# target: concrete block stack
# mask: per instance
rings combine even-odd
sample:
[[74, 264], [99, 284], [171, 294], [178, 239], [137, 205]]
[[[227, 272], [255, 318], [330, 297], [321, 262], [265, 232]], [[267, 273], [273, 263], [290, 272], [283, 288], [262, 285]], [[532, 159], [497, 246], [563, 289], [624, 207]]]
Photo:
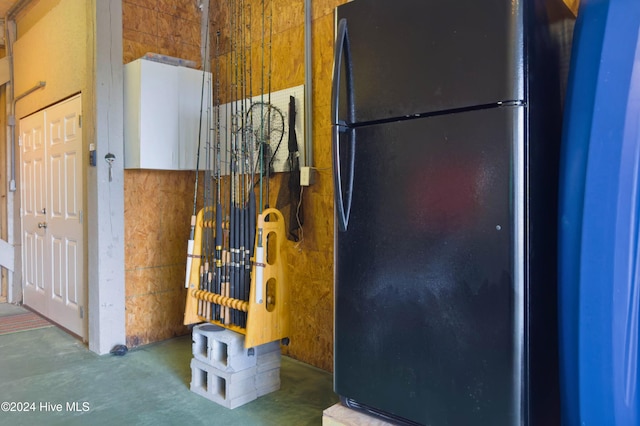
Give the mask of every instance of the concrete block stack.
[[193, 349], [193, 358], [191, 362], [192, 379], [190, 386], [191, 391], [230, 409], [243, 405], [259, 397], [279, 389], [280, 383], [281, 350], [279, 340], [252, 348], [244, 349], [244, 335], [216, 325], [206, 323], [195, 326], [192, 331]]

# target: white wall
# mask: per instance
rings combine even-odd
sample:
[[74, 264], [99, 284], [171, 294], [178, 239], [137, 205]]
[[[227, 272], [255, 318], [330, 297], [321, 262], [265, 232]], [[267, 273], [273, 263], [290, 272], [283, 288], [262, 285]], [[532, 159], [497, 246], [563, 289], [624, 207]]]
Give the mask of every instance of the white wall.
[[46, 81], [47, 85], [44, 89], [33, 93], [18, 102], [16, 106], [16, 118], [18, 119], [76, 93], [87, 90], [87, 63], [86, 58], [88, 53], [87, 38], [88, 23], [86, 19], [88, 2], [84, 0], [62, 0], [43, 16], [24, 33], [20, 32], [20, 19], [17, 20], [19, 37], [15, 42], [13, 50], [14, 78], [14, 95], [18, 96], [39, 81]]

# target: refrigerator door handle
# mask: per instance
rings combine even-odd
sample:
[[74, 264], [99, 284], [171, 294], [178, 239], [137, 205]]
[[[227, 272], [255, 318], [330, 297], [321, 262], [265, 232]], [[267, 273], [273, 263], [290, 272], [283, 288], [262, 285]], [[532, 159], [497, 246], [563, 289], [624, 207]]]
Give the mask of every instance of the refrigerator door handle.
[[[354, 113], [352, 67], [346, 19], [341, 19], [338, 24], [334, 61], [332, 89], [332, 110], [333, 130], [332, 134], [335, 202], [339, 231], [346, 231], [350, 214], [353, 188], [355, 143], [355, 130], [348, 125], [354, 121]], [[348, 142], [348, 152], [347, 157], [348, 163], [346, 188], [343, 188], [342, 168], [340, 150], [340, 134], [346, 134]], [[340, 107], [339, 109], [341, 74], [343, 70], [342, 61], [344, 57], [344, 79], [346, 86], [347, 116], [345, 121], [340, 118]]]

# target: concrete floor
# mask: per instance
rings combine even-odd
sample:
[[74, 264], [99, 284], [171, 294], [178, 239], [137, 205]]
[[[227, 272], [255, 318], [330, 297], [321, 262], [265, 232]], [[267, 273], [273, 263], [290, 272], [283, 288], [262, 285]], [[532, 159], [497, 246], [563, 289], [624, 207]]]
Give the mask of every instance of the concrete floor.
[[[0, 402], [27, 403], [20, 405], [36, 409], [30, 412], [6, 412], [3, 405], [0, 414], [0, 425], [237, 425], [321, 425], [322, 411], [336, 403], [338, 399], [332, 390], [332, 374], [286, 357], [281, 358], [281, 389], [233, 410], [226, 409], [190, 391], [192, 349], [190, 336], [184, 336], [134, 349], [122, 357], [109, 355], [99, 356], [89, 351], [84, 344], [55, 326], [42, 329], [0, 335]], [[22, 308], [0, 303], [0, 316], [20, 313]], [[67, 411], [67, 405], [76, 402], [77, 411]], [[62, 405], [62, 412], [52, 411], [58, 403]]]

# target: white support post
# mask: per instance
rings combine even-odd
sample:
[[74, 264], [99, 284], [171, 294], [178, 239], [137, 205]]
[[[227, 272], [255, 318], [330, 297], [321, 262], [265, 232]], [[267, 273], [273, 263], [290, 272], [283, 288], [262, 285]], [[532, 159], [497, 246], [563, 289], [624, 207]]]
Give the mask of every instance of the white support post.
[[[88, 143], [95, 143], [97, 166], [87, 167], [88, 274], [89, 290], [88, 302], [89, 328], [89, 349], [99, 354], [107, 354], [116, 344], [125, 344], [124, 222], [124, 192], [123, 159], [124, 153], [123, 130], [122, 0], [91, 0], [88, 8], [89, 22], [94, 22], [93, 46], [89, 48], [87, 63], [90, 74], [89, 91], [93, 97], [87, 104], [88, 112], [92, 117], [93, 126], [86, 130], [88, 155]], [[109, 179], [109, 165], [104, 159], [109, 152], [116, 157], [112, 164], [112, 180]]]

